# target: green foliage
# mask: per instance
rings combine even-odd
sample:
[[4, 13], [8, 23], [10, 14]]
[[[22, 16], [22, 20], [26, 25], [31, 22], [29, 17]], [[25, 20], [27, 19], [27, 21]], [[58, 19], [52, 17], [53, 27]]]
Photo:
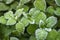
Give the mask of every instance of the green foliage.
[[48, 17], [46, 21], [47, 26], [46, 27], [52, 28], [54, 25], [55, 27], [55, 25], [57, 22], [57, 18], [53, 16], [49, 17]]
[[20, 40], [18, 38], [14, 37], [10, 37], [10, 40]]
[[5, 11], [9, 9], [9, 7], [3, 3], [0, 2], [0, 11]]
[[60, 0], [0, 0], [0, 40], [60, 40]]
[[60, 5], [60, 0], [55, 0], [56, 3], [59, 7]]
[[55, 15], [60, 16], [60, 8], [56, 8], [55, 13], [54, 11]]
[[[58, 34], [58, 32], [57, 31], [53, 29], [53, 30], [49, 32], [46, 40], [55, 40]], [[54, 37], [53, 38], [53, 36], [54, 36]]]
[[[35, 0], [34, 5], [34, 6], [40, 10], [45, 11], [46, 7], [46, 3], [45, 0]], [[38, 5], [37, 6], [37, 4], [38, 4]]]
[[37, 40], [45, 40], [48, 34], [48, 32], [43, 29], [37, 29], [35, 33]]
[[1, 16], [0, 19], [0, 23], [5, 24], [6, 24], [7, 20], [3, 17], [5, 16]]

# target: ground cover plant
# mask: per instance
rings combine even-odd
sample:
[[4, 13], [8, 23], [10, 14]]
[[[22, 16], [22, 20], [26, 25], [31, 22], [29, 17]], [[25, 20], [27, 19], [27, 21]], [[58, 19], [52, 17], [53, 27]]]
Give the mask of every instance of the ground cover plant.
[[0, 40], [60, 40], [60, 0], [0, 0]]

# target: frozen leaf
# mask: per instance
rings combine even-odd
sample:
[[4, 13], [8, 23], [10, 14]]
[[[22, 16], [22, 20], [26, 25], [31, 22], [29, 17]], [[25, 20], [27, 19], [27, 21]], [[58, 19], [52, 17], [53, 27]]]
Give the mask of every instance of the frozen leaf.
[[56, 3], [59, 7], [60, 5], [60, 0], [55, 0]]
[[2, 0], [7, 4], [9, 4], [13, 2], [15, 0]]
[[4, 16], [7, 20], [8, 19], [14, 18], [14, 15], [12, 11], [9, 11], [5, 13]]
[[48, 34], [48, 32], [43, 29], [37, 29], [35, 33], [36, 39], [39, 40], [45, 40]]
[[34, 20], [35, 18], [36, 24], [39, 24], [40, 19], [41, 20], [45, 21], [46, 19], [46, 14], [42, 12], [40, 12], [40, 10], [35, 9], [37, 8], [32, 8], [31, 10], [30, 8], [29, 14]]
[[7, 20], [3, 17], [5, 16], [1, 16], [0, 19], [0, 23], [5, 24], [6, 24]]
[[21, 9], [16, 10], [15, 15], [15, 19], [16, 19], [22, 15], [23, 13], [24, 8], [23, 10], [23, 8]]
[[38, 10], [35, 8], [31, 8], [29, 12], [29, 15], [35, 17], [38, 13], [39, 15], [40, 10]]
[[20, 40], [18, 38], [14, 37], [10, 37], [10, 40]]
[[14, 25], [16, 22], [16, 20], [12, 19], [10, 19], [8, 20], [6, 25]]
[[23, 17], [21, 20], [21, 21], [25, 27], [29, 24], [29, 22], [27, 18]]
[[55, 15], [60, 16], [60, 8], [56, 8], [55, 12], [54, 10]]
[[46, 21], [46, 25], [47, 23], [46, 27], [52, 28], [54, 25], [55, 27], [55, 25], [57, 22], [57, 18], [53, 16], [49, 17], [48, 17]]
[[40, 13], [35, 17], [36, 24], [39, 24], [40, 19], [41, 20], [45, 21], [47, 17], [45, 16], [47, 15], [42, 12], [38, 12]]
[[16, 30], [21, 33], [23, 33], [25, 28], [23, 24], [23, 23], [20, 22], [16, 24]]
[[35, 0], [34, 5], [37, 9], [44, 11], [45, 11], [46, 7], [46, 1], [44, 0]]
[[3, 3], [0, 2], [0, 11], [5, 11], [9, 9], [9, 7]]

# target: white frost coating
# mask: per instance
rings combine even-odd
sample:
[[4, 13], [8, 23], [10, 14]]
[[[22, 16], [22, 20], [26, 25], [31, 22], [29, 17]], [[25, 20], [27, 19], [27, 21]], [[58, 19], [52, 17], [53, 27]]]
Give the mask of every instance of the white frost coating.
[[48, 34], [48, 32], [43, 29], [37, 29], [35, 33], [36, 39], [39, 40], [45, 40]]
[[49, 32], [53, 29], [50, 28], [46, 28], [44, 29]]
[[34, 24], [35, 22], [35, 20], [33, 18], [31, 22], [29, 19], [30, 24]]
[[24, 11], [23, 13], [24, 17], [28, 18], [26, 17], [28, 17], [26, 13]]
[[58, 6], [60, 6], [60, 3], [57, 2], [60, 2], [60, 1], [56, 0], [55, 1]]
[[39, 23], [39, 27], [44, 24], [43, 20], [40, 20]]
[[57, 23], [57, 18], [53, 16], [52, 16], [48, 18], [47, 17], [46, 24], [47, 22], [47, 27], [51, 28], [52, 27]]

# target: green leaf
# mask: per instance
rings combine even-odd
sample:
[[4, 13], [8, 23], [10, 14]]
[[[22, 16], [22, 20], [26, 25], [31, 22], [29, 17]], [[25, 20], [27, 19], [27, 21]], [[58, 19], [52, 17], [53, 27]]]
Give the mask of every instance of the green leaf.
[[57, 18], [53, 16], [49, 17], [46, 19], [46, 25], [47, 23], [46, 27], [52, 28], [54, 25], [55, 27], [55, 25], [57, 22]]
[[9, 4], [13, 2], [15, 0], [2, 0], [7, 4]]
[[3, 3], [0, 2], [0, 11], [5, 11], [9, 9], [9, 7]]
[[0, 23], [2, 24], [6, 24], [7, 20], [3, 17], [5, 16], [1, 16], [0, 19]]
[[15, 19], [19, 18], [23, 13], [24, 8], [23, 10], [23, 8], [16, 10], [15, 15]]
[[12, 31], [12, 30], [6, 27], [3, 27], [2, 30], [3, 35], [6, 37], [10, 35]]
[[21, 4], [17, 6], [17, 9], [19, 9], [23, 8], [24, 10], [22, 11], [27, 12], [29, 9], [29, 7], [25, 5], [21, 5]]
[[29, 15], [34, 19], [35, 19], [36, 24], [39, 24], [40, 19], [41, 20], [45, 21], [46, 19], [47, 18], [45, 13], [41, 12], [40, 11], [40, 10], [35, 9], [37, 8], [32, 8], [31, 10], [30, 8]]
[[10, 5], [10, 10], [14, 9], [15, 11], [18, 5], [18, 2], [16, 1]]
[[60, 16], [60, 8], [56, 8], [55, 12], [54, 10], [55, 15]]
[[31, 35], [33, 36], [30, 36], [29, 40], [36, 40], [35, 36]]
[[20, 40], [16, 37], [10, 37], [10, 40]]
[[5, 13], [4, 16], [7, 20], [8, 19], [14, 18], [14, 15], [12, 11], [9, 11]]
[[44, 28], [45, 26], [45, 22], [42, 20], [40, 20], [39, 23], [39, 27]]
[[55, 11], [53, 7], [54, 6], [49, 6], [47, 9], [47, 11], [48, 13], [53, 15], [54, 11]]
[[57, 34], [56, 40], [60, 40], [60, 28], [58, 31], [58, 36]]
[[12, 25], [16, 24], [16, 20], [12, 19], [10, 19], [8, 20], [6, 25]]
[[36, 24], [31, 24], [27, 27], [27, 31], [30, 35], [34, 34], [36, 29], [38, 28]]
[[58, 34], [58, 32], [57, 31], [53, 29], [54, 30], [52, 30], [49, 32], [47, 37], [46, 40], [55, 40]]
[[37, 9], [44, 11], [45, 11], [46, 7], [46, 1], [44, 0], [35, 0], [34, 5]]
[[20, 0], [21, 3], [24, 4], [30, 1], [31, 0]]
[[35, 18], [36, 24], [39, 24], [40, 19], [41, 20], [45, 21], [47, 17], [46, 17], [45, 13], [41, 12], [39, 12], [39, 13]]
[[20, 22], [16, 24], [16, 30], [21, 33], [24, 32], [25, 27], [24, 26], [21, 22]]
[[60, 5], [60, 0], [55, 0], [56, 3], [59, 7]]
[[25, 27], [29, 24], [29, 22], [27, 18], [23, 17], [22, 17], [21, 21]]
[[36, 38], [38, 40], [45, 40], [48, 34], [48, 32], [43, 29], [39, 28], [41, 29], [37, 29], [35, 32]]

